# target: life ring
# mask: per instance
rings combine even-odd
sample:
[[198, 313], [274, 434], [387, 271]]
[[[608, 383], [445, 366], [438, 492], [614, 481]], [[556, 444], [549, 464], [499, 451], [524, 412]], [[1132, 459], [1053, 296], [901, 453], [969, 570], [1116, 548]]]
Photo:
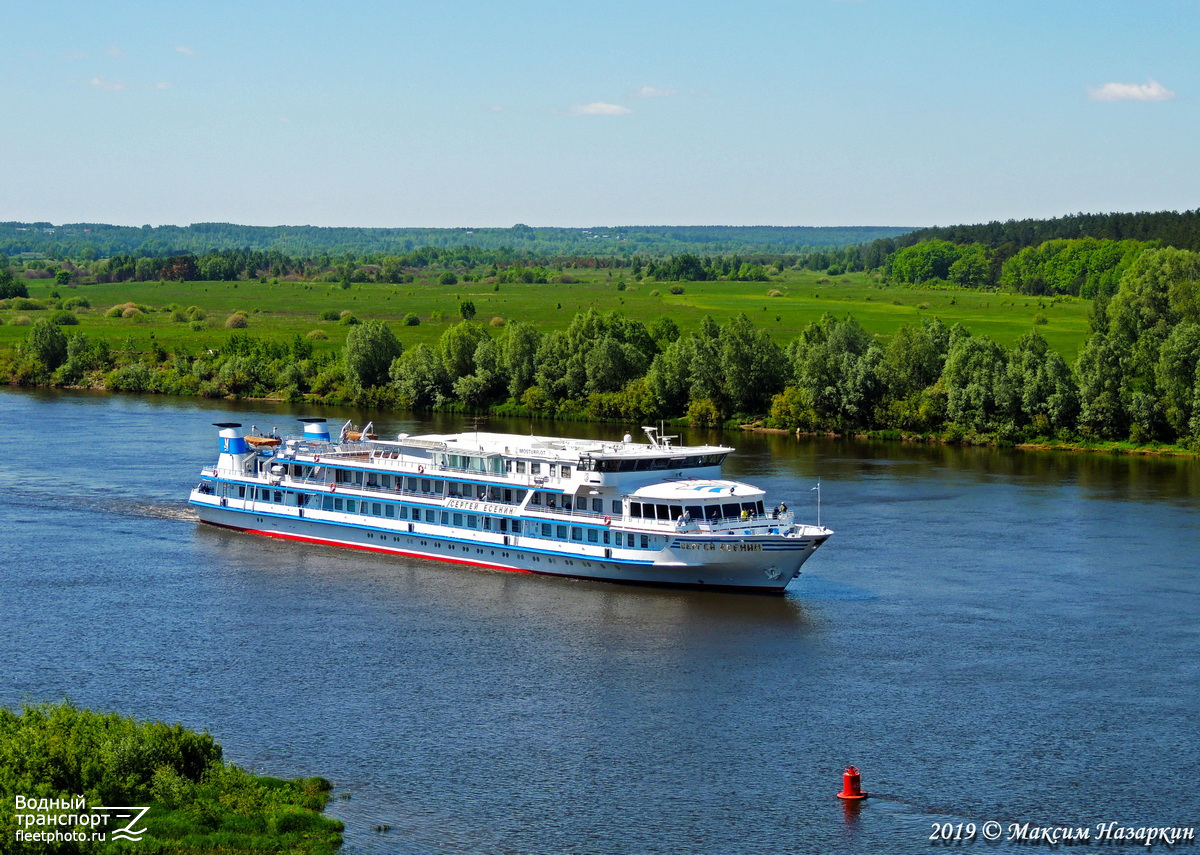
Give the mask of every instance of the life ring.
[[610, 525], [611, 523], [611, 517], [606, 515], [604, 518], [604, 524], [606, 525]]
[[424, 466], [420, 464], [417, 468], [418, 474], [424, 474], [425, 470]]
[[313, 459], [313, 463], [318, 463], [320, 459], [319, 455], [314, 454]]
[[336, 483], [330, 481], [329, 485], [329, 489], [331, 492], [335, 491], [336, 487]]

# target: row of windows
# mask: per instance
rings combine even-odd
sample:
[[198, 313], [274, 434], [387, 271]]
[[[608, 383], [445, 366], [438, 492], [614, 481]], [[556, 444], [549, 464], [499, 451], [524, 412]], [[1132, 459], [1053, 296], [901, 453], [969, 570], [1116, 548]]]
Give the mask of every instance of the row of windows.
[[718, 519], [732, 519], [764, 515], [764, 506], [761, 500], [756, 502], [726, 503], [720, 505], [696, 506], [683, 506], [671, 504], [636, 502], [630, 502], [630, 517], [663, 521]]
[[[316, 496], [284, 490], [238, 485], [239, 498], [283, 504], [294, 497], [297, 507], [307, 507], [312, 499], [318, 499], [322, 510], [358, 514], [402, 521], [408, 520], [477, 530], [521, 534], [522, 520], [414, 507], [408, 505], [331, 495]], [[589, 527], [540, 523], [540, 534], [542, 538], [610, 546], [649, 549], [649, 535], [637, 535]]]
[[727, 454], [715, 454], [669, 457], [648, 457], [629, 459], [599, 459], [585, 458], [580, 461], [580, 468], [590, 471], [605, 472], [623, 472], [693, 468], [709, 466], [720, 466]]

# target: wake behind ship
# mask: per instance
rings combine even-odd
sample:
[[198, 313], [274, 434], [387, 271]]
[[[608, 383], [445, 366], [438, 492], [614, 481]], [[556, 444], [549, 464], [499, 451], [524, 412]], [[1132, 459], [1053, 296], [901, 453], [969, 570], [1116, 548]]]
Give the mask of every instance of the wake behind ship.
[[294, 437], [243, 435], [240, 423], [220, 423], [220, 452], [216, 466], [204, 469], [188, 500], [202, 522], [257, 534], [507, 570], [618, 582], [782, 593], [812, 553], [833, 534], [827, 527], [799, 524], [783, 503], [769, 507], [762, 489], [721, 477], [721, 466], [732, 447], [682, 446], [646, 427], [647, 443], [634, 443], [629, 435], [616, 442], [489, 433], [407, 436], [385, 441], [344, 426], [334, 442], [323, 419], [307, 419], [302, 436]]

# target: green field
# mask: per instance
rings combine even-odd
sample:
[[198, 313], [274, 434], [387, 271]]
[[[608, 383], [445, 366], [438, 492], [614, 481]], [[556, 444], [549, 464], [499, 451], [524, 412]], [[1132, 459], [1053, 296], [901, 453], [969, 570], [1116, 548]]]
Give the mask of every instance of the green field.
[[[219, 345], [226, 337], [225, 318], [239, 309], [249, 316], [248, 334], [279, 341], [317, 329], [325, 330], [329, 340], [315, 342], [320, 352], [342, 347], [349, 325], [317, 319], [324, 310], [351, 311], [360, 321], [379, 317], [391, 323], [404, 346], [434, 342], [458, 317], [459, 302], [470, 299], [477, 309], [476, 319], [487, 325], [495, 318], [533, 322], [545, 331], [567, 327], [574, 315], [591, 307], [648, 322], [665, 315], [674, 319], [684, 330], [695, 329], [706, 314], [722, 322], [742, 311], [781, 343], [794, 339], [804, 327], [828, 312], [838, 316], [852, 315], [871, 333], [886, 338], [900, 325], [936, 315], [949, 325], [957, 322], [1008, 347], [1020, 336], [1036, 328], [1065, 359], [1073, 362], [1087, 335], [1088, 301], [1071, 298], [1039, 298], [992, 291], [933, 290], [885, 285], [864, 273], [829, 278], [819, 273], [790, 270], [768, 282], [638, 282], [626, 278], [626, 290], [618, 291], [619, 274], [606, 271], [568, 271], [578, 283], [493, 285], [477, 282], [443, 286], [431, 278], [402, 285], [364, 283], [344, 290], [336, 283], [274, 281], [118, 283], [56, 288], [62, 298], [86, 297], [92, 308], [77, 311], [80, 331], [106, 339], [117, 349], [131, 336], [140, 344], [152, 335], [170, 351], [180, 345], [192, 352]], [[12, 308], [0, 310], [0, 346], [10, 346], [26, 338], [29, 328], [13, 324], [18, 317], [41, 318], [50, 313]], [[186, 322], [172, 321], [167, 306], [198, 307], [207, 315], [199, 330]], [[128, 302], [150, 307], [157, 311], [131, 319], [103, 317], [110, 307]], [[30, 298], [45, 301], [54, 286], [47, 279], [28, 282]], [[420, 317], [420, 326], [402, 326], [402, 317], [411, 312]], [[668, 293], [677, 284], [685, 289], [682, 295]], [[1039, 314], [1046, 323], [1034, 325]], [[774, 289], [784, 296], [767, 296]]]

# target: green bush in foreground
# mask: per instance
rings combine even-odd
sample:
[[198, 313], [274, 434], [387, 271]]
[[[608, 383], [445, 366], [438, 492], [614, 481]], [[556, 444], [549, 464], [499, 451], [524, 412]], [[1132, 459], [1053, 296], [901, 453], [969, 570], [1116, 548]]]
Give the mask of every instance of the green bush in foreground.
[[[0, 853], [99, 853], [136, 852], [142, 855], [214, 852], [243, 853], [297, 852], [318, 855], [334, 852], [341, 844], [342, 823], [320, 814], [329, 799], [330, 782], [320, 778], [286, 780], [252, 775], [222, 760], [222, 750], [210, 735], [159, 722], [137, 722], [127, 717], [82, 710], [66, 702], [25, 707], [20, 714], [0, 707]], [[88, 806], [143, 806], [151, 809], [136, 825], [147, 832], [135, 843], [108, 840], [73, 842], [18, 842], [16, 799], [71, 799], [82, 794]], [[74, 830], [70, 826], [46, 825], [26, 830]]]

